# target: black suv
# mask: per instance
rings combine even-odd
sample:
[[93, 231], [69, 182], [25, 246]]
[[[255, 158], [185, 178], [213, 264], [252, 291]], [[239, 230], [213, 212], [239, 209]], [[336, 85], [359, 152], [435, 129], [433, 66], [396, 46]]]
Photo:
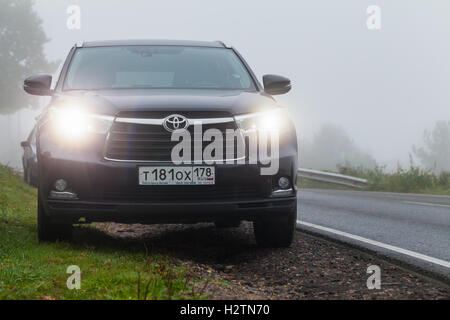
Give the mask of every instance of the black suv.
[[[220, 42], [146, 40], [142, 41], [114, 41], [78, 43], [72, 48], [66, 60], [55, 88], [51, 89], [52, 76], [39, 75], [26, 78], [23, 89], [30, 94], [51, 96], [51, 102], [38, 119], [36, 140], [38, 171], [38, 236], [40, 241], [51, 241], [69, 235], [73, 224], [108, 221], [124, 223], [184, 223], [213, 222], [219, 227], [237, 227], [242, 220], [252, 221], [257, 244], [264, 246], [290, 246], [295, 228], [297, 201], [296, 177], [298, 157], [296, 131], [287, 111], [276, 103], [272, 95], [286, 93], [291, 89], [290, 80], [280, 76], [265, 75], [263, 88], [247, 64], [236, 50]], [[272, 136], [262, 140], [262, 132], [270, 132]], [[227, 146], [220, 151], [220, 143]]]

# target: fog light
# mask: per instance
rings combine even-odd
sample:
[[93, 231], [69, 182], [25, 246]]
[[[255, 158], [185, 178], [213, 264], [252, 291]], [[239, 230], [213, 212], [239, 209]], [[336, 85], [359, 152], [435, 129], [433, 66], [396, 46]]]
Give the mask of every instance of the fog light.
[[57, 191], [62, 192], [66, 190], [67, 186], [67, 182], [63, 179], [59, 179], [55, 182], [54, 186]]
[[285, 177], [281, 177], [280, 179], [279, 177], [278, 184], [281, 189], [288, 189], [290, 187], [290, 183], [289, 179]]

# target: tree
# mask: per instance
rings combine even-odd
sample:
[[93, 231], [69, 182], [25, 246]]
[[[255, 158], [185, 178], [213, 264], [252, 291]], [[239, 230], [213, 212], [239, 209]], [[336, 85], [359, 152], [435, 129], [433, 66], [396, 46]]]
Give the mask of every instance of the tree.
[[52, 73], [58, 64], [49, 62], [45, 58], [43, 47], [48, 40], [42, 28], [42, 22], [34, 10], [32, 0], [0, 0], [0, 114], [12, 113], [21, 108], [30, 106], [30, 97], [23, 92], [22, 87], [23, 80], [28, 76], [37, 73]]
[[425, 168], [438, 172], [450, 172], [450, 121], [437, 121], [432, 131], [425, 130], [423, 136], [423, 146], [419, 147], [413, 146], [413, 152], [419, 159]]
[[363, 151], [355, 145], [343, 128], [332, 124], [324, 124], [314, 136], [310, 142], [304, 140], [300, 144], [300, 165], [303, 167], [324, 170], [335, 170], [345, 167], [373, 169], [376, 165], [376, 161], [368, 154]]

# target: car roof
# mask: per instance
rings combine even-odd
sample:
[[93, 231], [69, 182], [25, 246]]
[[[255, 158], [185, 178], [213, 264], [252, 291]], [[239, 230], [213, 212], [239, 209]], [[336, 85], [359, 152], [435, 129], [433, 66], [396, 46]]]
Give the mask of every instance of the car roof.
[[115, 46], [138, 46], [143, 45], [166, 46], [187, 46], [210, 47], [221, 48], [226, 47], [224, 43], [220, 41], [202, 41], [180, 40], [107, 40], [103, 41], [98, 41], [78, 42], [76, 46], [79, 47], [92, 47]]

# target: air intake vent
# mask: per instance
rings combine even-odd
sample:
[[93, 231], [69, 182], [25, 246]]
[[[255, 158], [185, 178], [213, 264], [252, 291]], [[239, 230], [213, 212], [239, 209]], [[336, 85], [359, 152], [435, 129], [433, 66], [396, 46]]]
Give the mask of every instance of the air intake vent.
[[[171, 142], [171, 134], [160, 124], [148, 123], [150, 124], [136, 123], [129, 123], [133, 121], [130, 117], [126, 122], [115, 122], [111, 129], [107, 143], [105, 157], [111, 160], [153, 162], [171, 162], [171, 153], [173, 148], [178, 142]], [[220, 118], [207, 118], [201, 117], [199, 113], [196, 118], [208, 119], [207, 123], [202, 124], [202, 132], [212, 128], [220, 130], [225, 140], [225, 134], [227, 129], [236, 130], [236, 125], [234, 121], [220, 122]], [[194, 128], [192, 125], [186, 129], [190, 132], [192, 141], [191, 151], [192, 157], [191, 161], [194, 161]], [[168, 116], [173, 113], [161, 113], [157, 116], [154, 112], [152, 119], [163, 119], [164, 115]], [[133, 119], [150, 119], [142, 116], [142, 114], [133, 113]], [[233, 159], [237, 159], [237, 142], [235, 138], [234, 144], [235, 148]], [[206, 146], [212, 142], [202, 142], [202, 153]], [[208, 123], [218, 119], [218, 123]], [[182, 114], [187, 117], [187, 113]], [[143, 112], [147, 115], [149, 113]], [[189, 118], [190, 120], [195, 118]]]

